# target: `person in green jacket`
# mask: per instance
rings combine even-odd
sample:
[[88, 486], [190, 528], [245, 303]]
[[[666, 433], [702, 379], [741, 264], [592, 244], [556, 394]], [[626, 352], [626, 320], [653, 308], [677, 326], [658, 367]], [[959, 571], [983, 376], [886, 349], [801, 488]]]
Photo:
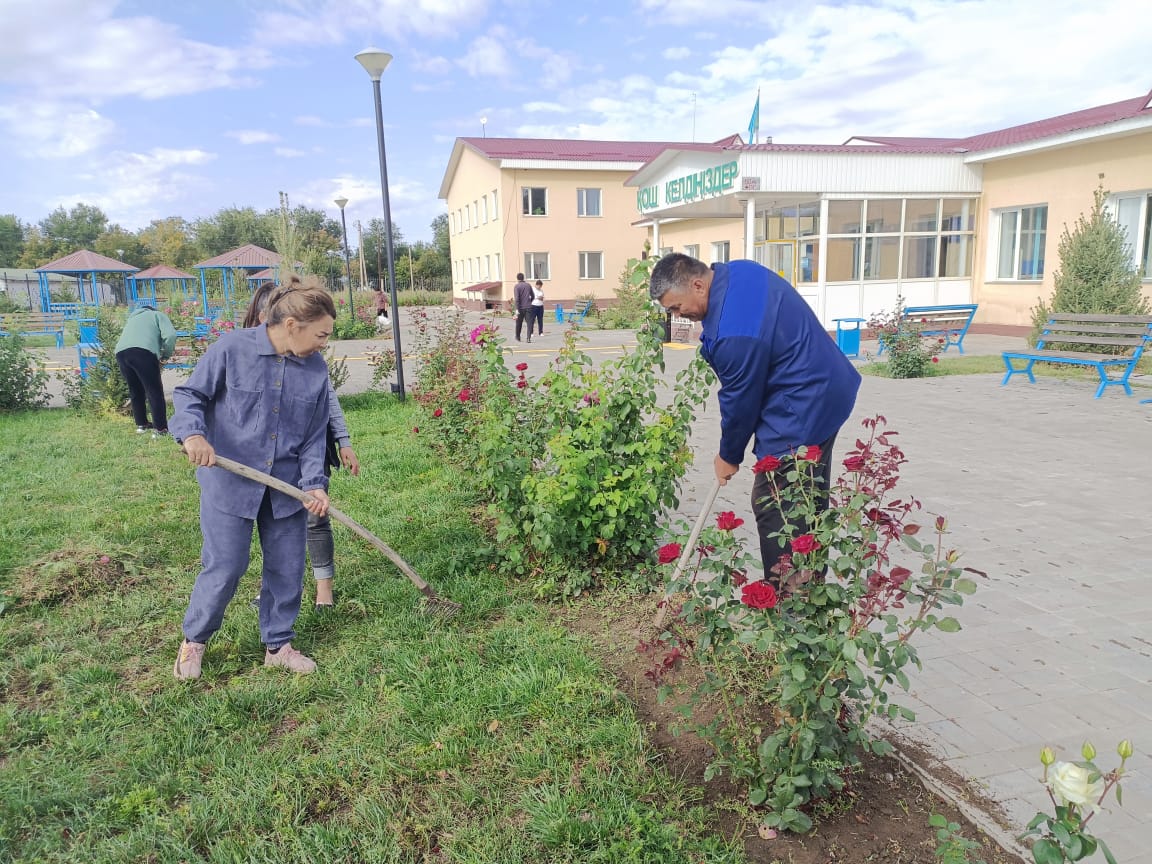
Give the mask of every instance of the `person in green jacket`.
[[[143, 306], [131, 314], [127, 320], [115, 347], [116, 360], [129, 389], [132, 411], [138, 433], [144, 433], [151, 429], [154, 437], [168, 434], [168, 429], [165, 399], [161, 377], [161, 363], [173, 354], [177, 338], [176, 330], [168, 316], [152, 307]], [[152, 417], [152, 424], [148, 423], [145, 407], [146, 401]]]

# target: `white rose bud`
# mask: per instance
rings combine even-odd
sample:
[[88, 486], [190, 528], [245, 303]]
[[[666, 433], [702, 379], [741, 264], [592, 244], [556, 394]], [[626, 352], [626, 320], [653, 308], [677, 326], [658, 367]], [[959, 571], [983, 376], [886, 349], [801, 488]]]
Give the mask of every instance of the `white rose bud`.
[[1092, 744], [1088, 741], [1085, 741], [1082, 746], [1082, 756], [1086, 761], [1090, 761], [1094, 759], [1096, 755], [1096, 751]]
[[1118, 755], [1120, 755], [1122, 759], [1126, 759], [1132, 756], [1133, 752], [1133, 748], [1130, 740], [1126, 739], [1121, 741], [1117, 748]]
[[1101, 792], [1100, 780], [1089, 781], [1092, 772], [1076, 764], [1058, 761], [1050, 770], [1048, 784], [1054, 795], [1064, 803], [1093, 807]]

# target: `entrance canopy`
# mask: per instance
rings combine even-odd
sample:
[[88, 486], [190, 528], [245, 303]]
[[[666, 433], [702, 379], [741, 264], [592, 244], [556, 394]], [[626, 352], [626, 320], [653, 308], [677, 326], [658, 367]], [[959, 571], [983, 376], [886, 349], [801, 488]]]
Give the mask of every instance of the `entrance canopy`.
[[[97, 273], [136, 273], [139, 268], [88, 250], [79, 250], [36, 269], [40, 284], [40, 303], [42, 312], [62, 312], [69, 317], [79, 317], [79, 307], [88, 304], [99, 306], [101, 301]], [[77, 279], [77, 303], [53, 303], [51, 297], [49, 273], [69, 275]], [[85, 278], [90, 281], [86, 287]]]

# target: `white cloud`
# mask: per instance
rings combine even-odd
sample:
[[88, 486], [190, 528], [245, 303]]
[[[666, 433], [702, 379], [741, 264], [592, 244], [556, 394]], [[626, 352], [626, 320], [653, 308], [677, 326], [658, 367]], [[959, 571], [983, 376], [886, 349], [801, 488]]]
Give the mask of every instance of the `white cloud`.
[[305, 3], [298, 0], [279, 0], [283, 10], [261, 14], [257, 30], [261, 37], [271, 43], [288, 42], [319, 44], [338, 44], [352, 37], [369, 41], [376, 36], [399, 36], [413, 34], [425, 36], [453, 36], [484, 17], [488, 9], [488, 0], [323, 0], [313, 3]]
[[7, 128], [6, 134], [17, 147], [13, 149], [30, 157], [49, 158], [67, 158], [79, 156], [95, 151], [109, 140], [115, 128], [114, 123], [94, 110], [83, 105], [45, 101], [35, 101], [0, 105], [0, 125]]
[[661, 54], [665, 59], [672, 60], [680, 60], [685, 59], [691, 56], [692, 50], [686, 46], [676, 46], [665, 49]]
[[236, 130], [223, 133], [227, 136], [235, 139], [244, 145], [249, 145], [275, 142], [280, 140], [280, 136], [274, 133], [261, 130]]
[[569, 110], [566, 106], [556, 102], [535, 101], [526, 103], [522, 106], [523, 110], [528, 113], [565, 113]]
[[286, 147], [278, 147], [273, 148], [273, 153], [277, 156], [284, 158], [297, 158], [307, 155], [307, 151]]
[[471, 76], [477, 78], [484, 77], [509, 78], [513, 70], [511, 58], [497, 35], [483, 35], [473, 41], [464, 55], [456, 63]]
[[246, 86], [253, 83], [248, 70], [267, 67], [271, 62], [269, 52], [255, 45], [232, 49], [185, 38], [176, 26], [150, 16], [117, 17], [115, 0], [4, 0], [0, 24], [0, 44], [4, 45], [4, 62], [0, 66], [0, 83], [13, 84], [57, 97], [96, 99], [130, 95], [154, 99], [224, 87]]
[[414, 63], [416, 70], [422, 72], [433, 75], [441, 76], [450, 74], [454, 68], [451, 60], [441, 56], [426, 56], [418, 55]]
[[311, 115], [302, 115], [294, 118], [293, 122], [297, 125], [302, 126], [320, 128], [326, 128], [331, 126], [330, 122], [317, 116]]
[[150, 220], [167, 214], [163, 205], [177, 200], [194, 187], [202, 184], [202, 178], [188, 170], [196, 166], [202, 166], [214, 159], [216, 154], [193, 148], [185, 149], [154, 148], [144, 153], [117, 151], [94, 163], [86, 171], [73, 175], [77, 185], [84, 187], [83, 191], [55, 199], [51, 205], [70, 206], [81, 201], [98, 205], [116, 222], [131, 230], [148, 224]]
[[[369, 220], [383, 217], [382, 198], [378, 175], [362, 175], [342, 174], [334, 177], [312, 180], [291, 191], [291, 198], [295, 202], [327, 211], [338, 211], [333, 202], [338, 197], [348, 198], [346, 213], [349, 225], [349, 242], [354, 248], [357, 243], [355, 221], [359, 220], [366, 225]], [[442, 210], [442, 204], [423, 182], [401, 175], [397, 177], [390, 177], [389, 188], [393, 222], [402, 228], [405, 238], [428, 237], [428, 226], [436, 214]]]

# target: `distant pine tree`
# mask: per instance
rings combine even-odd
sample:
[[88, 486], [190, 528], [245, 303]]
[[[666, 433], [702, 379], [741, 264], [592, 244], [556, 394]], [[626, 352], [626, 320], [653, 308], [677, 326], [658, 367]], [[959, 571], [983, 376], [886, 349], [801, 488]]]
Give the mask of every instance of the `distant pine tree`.
[[1033, 309], [1033, 329], [1032, 340], [1034, 344], [1050, 314], [1063, 312], [1121, 315], [1149, 315], [1148, 299], [1143, 295], [1140, 274], [1133, 264], [1132, 250], [1118, 221], [1104, 206], [1108, 193], [1101, 185], [1094, 193], [1094, 206], [1087, 216], [1082, 214], [1071, 231], [1065, 226], [1058, 248], [1060, 266], [1054, 277], [1055, 286], [1053, 294], [1046, 304], [1041, 298]]

